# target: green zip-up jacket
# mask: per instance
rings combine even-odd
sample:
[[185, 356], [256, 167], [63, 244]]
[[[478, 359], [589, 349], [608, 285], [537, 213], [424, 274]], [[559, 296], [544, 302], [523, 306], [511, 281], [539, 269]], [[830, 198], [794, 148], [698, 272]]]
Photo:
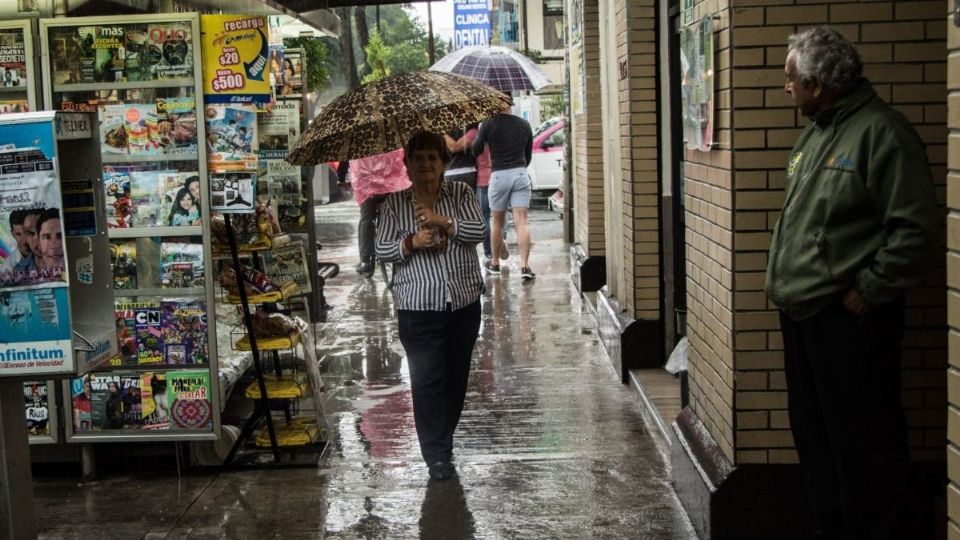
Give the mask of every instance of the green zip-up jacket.
[[932, 245], [940, 216], [924, 145], [908, 120], [881, 100], [865, 78], [853, 91], [816, 116], [801, 134], [789, 158], [784, 206], [772, 237], [766, 275], [766, 292], [771, 301], [796, 321], [813, 316], [835, 298], [851, 288], [859, 292], [868, 306], [883, 305], [923, 279], [921, 266]]

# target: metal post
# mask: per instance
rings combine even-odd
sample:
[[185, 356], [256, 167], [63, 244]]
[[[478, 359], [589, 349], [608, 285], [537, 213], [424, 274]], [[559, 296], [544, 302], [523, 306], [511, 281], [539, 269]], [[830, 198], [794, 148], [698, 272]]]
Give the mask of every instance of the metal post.
[[428, 60], [429, 58], [428, 64], [432, 66], [435, 62], [434, 33], [433, 32], [432, 15], [431, 2], [427, 2], [428, 18]]
[[36, 537], [34, 514], [30, 454], [24, 412], [22, 382], [0, 382], [0, 540], [16, 540]]

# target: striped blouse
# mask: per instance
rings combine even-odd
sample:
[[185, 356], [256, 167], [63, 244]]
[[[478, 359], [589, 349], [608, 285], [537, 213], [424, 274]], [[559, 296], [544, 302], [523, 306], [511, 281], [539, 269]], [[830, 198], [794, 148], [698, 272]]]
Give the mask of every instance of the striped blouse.
[[474, 192], [466, 183], [441, 181], [440, 193], [434, 209], [435, 213], [453, 218], [455, 234], [449, 240], [442, 253], [428, 249], [414, 251], [405, 258], [401, 247], [405, 237], [417, 231], [412, 188], [390, 194], [379, 208], [376, 254], [381, 261], [395, 263], [393, 290], [396, 308], [400, 310], [433, 311], [445, 311], [449, 302], [454, 311], [475, 302], [485, 289], [475, 245], [483, 240], [487, 229]]

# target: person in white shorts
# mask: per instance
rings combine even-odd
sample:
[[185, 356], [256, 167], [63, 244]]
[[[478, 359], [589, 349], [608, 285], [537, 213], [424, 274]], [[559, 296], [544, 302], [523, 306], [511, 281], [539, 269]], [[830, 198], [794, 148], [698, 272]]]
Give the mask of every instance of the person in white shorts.
[[479, 132], [472, 145], [474, 155], [482, 154], [485, 144], [489, 149], [492, 169], [488, 190], [488, 197], [492, 220], [491, 243], [491, 258], [484, 263], [484, 268], [488, 274], [499, 275], [501, 271], [499, 262], [503, 241], [502, 233], [507, 209], [511, 208], [517, 233], [517, 239], [520, 252], [521, 275], [524, 280], [533, 280], [536, 276], [529, 264], [531, 239], [528, 227], [528, 211], [532, 190], [532, 183], [527, 171], [532, 155], [532, 131], [527, 121], [514, 115], [506, 108], [495, 116], [481, 124]]

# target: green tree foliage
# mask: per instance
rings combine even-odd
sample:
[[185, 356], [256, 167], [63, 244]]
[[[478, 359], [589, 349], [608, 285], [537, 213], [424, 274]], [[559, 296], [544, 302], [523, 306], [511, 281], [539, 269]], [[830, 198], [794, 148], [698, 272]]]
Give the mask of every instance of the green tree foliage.
[[556, 94], [546, 97], [542, 97], [540, 101], [540, 114], [541, 118], [546, 119], [563, 115], [564, 107], [563, 96], [560, 94]]
[[295, 38], [284, 38], [284, 48], [302, 48], [304, 52], [307, 71], [305, 85], [305, 91], [321, 91], [330, 84], [330, 69], [331, 65], [330, 50], [323, 39], [310, 37], [299, 37]]
[[365, 50], [367, 66], [371, 71], [361, 80], [365, 84], [383, 78], [389, 75], [391, 71], [387, 65], [387, 61], [392, 51], [385, 45], [382, 38], [377, 30], [373, 29], [369, 36], [369, 41]]

